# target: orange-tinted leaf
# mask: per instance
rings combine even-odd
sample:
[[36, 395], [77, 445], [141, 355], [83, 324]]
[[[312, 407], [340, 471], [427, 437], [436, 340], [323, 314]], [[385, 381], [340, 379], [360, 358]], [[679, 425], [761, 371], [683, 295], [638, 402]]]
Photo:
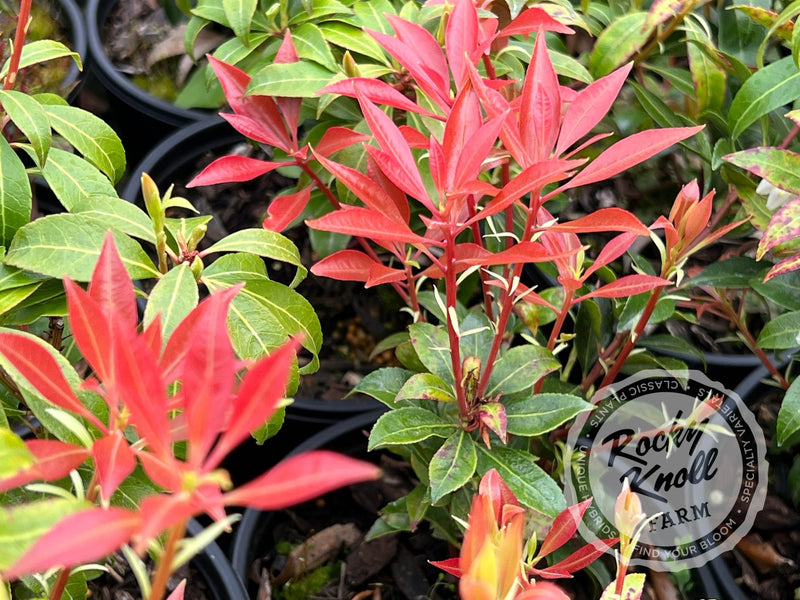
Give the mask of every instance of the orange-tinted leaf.
[[515, 600], [569, 600], [569, 597], [561, 588], [554, 584], [546, 581], [536, 581], [522, 592], [515, 596]]
[[800, 255], [795, 255], [781, 261], [772, 267], [767, 274], [764, 279], [765, 282], [774, 277], [779, 275], [800, 269]]
[[278, 167], [293, 164], [289, 162], [274, 162], [236, 155], [222, 156], [215, 160], [206, 167], [185, 186], [193, 187], [232, 182], [241, 182], [248, 181], [271, 171]]
[[144, 550], [148, 542], [155, 538], [167, 529], [203, 511], [200, 507], [195, 505], [197, 501], [189, 494], [159, 494], [146, 497], [142, 502], [139, 510], [142, 520], [138, 533], [139, 538], [135, 547], [136, 552]]
[[701, 130], [703, 126], [694, 127], [669, 128], [648, 130], [634, 134], [613, 144], [596, 158], [570, 181], [561, 188], [562, 191], [568, 189], [608, 179], [631, 167], [644, 161], [680, 141], [696, 134]]
[[327, 157], [336, 152], [350, 147], [362, 142], [369, 140], [370, 136], [365, 134], [356, 132], [346, 127], [335, 126], [326, 130], [314, 150], [316, 155]]
[[638, 234], [634, 232], [624, 232], [606, 243], [590, 267], [585, 270], [582, 279], [584, 280], [598, 269], [614, 261], [626, 252], [637, 238]]
[[443, 570], [448, 573], [458, 577], [462, 577], [462, 571], [460, 567], [460, 558], [451, 558], [440, 561], [429, 561], [432, 565]]
[[568, 107], [564, 117], [556, 148], [556, 155], [560, 155], [593, 129], [609, 111], [633, 65], [630, 63], [595, 81], [578, 93]]
[[324, 450], [319, 450], [306, 453], [290, 458], [278, 464], [263, 475], [225, 495], [225, 505], [254, 507], [263, 510], [274, 510], [307, 501], [343, 486], [380, 477], [380, 469], [373, 464]]
[[316, 229], [352, 235], [363, 236], [379, 242], [393, 243], [391, 242], [429, 245], [429, 241], [422, 237], [412, 232], [408, 226], [397, 222], [373, 210], [360, 207], [348, 206], [313, 220], [306, 221], [308, 226]]
[[571, 221], [553, 224], [544, 230], [566, 233], [583, 233], [607, 231], [614, 231], [631, 232], [643, 236], [649, 236], [649, 229], [631, 212], [615, 207], [599, 209], [585, 216]]
[[300, 216], [310, 200], [311, 190], [309, 186], [297, 192], [290, 194], [278, 196], [272, 199], [268, 207], [268, 215], [262, 223], [263, 228], [276, 232], [281, 232], [295, 219]]
[[107, 509], [93, 508], [75, 513], [60, 521], [50, 530], [37, 540], [24, 556], [3, 573], [6, 579], [14, 579], [24, 575], [45, 571], [54, 567], [65, 567], [98, 560], [120, 548], [124, 544], [130, 541], [141, 525], [141, 519], [138, 514], [127, 510], [112, 507]]
[[550, 567], [543, 571], [558, 571], [570, 574], [575, 572], [584, 568], [593, 562], [619, 541], [619, 538], [615, 537], [601, 540], [597, 540], [584, 546]]
[[590, 498], [580, 503], [568, 507], [560, 513], [554, 520], [553, 525], [539, 548], [537, 555], [543, 557], [549, 554], [562, 546], [574, 536], [580, 523], [584, 513], [593, 500]]
[[670, 284], [670, 281], [656, 276], [640, 274], [635, 274], [622, 277], [576, 299], [576, 303], [586, 299], [594, 297], [617, 298], [628, 297], [653, 290]]
[[424, 109], [409, 99], [400, 92], [385, 82], [371, 78], [355, 77], [333, 83], [320, 90], [319, 94], [332, 93], [356, 98], [359, 94], [377, 104], [389, 106], [439, 119], [443, 117]]

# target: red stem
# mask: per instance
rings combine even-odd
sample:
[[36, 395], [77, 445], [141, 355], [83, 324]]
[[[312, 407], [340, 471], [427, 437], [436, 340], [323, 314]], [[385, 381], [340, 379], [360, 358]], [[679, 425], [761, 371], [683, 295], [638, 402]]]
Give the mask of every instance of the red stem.
[[463, 424], [467, 425], [469, 418], [469, 409], [467, 405], [465, 391], [462, 382], [463, 377], [460, 353], [459, 336], [455, 326], [451, 320], [451, 307], [455, 311], [457, 300], [457, 280], [455, 264], [455, 241], [453, 233], [448, 228], [445, 232], [445, 254], [442, 266], [444, 270], [446, 297], [446, 318], [450, 349], [450, 353], [457, 399], [460, 414]]
[[18, 15], [17, 24], [11, 58], [10, 58], [8, 74], [4, 83], [3, 89], [8, 90], [12, 89], [15, 83], [17, 72], [18, 72], [22, 49], [24, 45], [27, 32], [27, 28], [31, 10], [32, 0], [20, 0], [20, 10]]

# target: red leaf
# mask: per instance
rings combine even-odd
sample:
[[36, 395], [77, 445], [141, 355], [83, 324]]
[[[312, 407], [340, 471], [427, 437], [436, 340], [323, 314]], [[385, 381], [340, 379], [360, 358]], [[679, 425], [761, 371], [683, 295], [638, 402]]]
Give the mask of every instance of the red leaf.
[[380, 469], [374, 464], [344, 456], [330, 451], [319, 450], [305, 453], [288, 459], [278, 464], [263, 475], [225, 495], [225, 504], [231, 506], [244, 506], [267, 510], [275, 510], [310, 500], [340, 487], [372, 479], [377, 479], [380, 475]]
[[236, 371], [236, 361], [227, 327], [227, 316], [233, 296], [229, 295], [213, 294], [204, 301], [209, 305], [203, 321], [203, 335], [194, 337], [188, 346], [186, 354], [182, 362], [181, 377], [184, 408], [188, 432], [188, 463], [194, 467], [200, 467], [224, 424], [225, 413], [232, 393]]
[[196, 506], [196, 499], [190, 494], [182, 493], [169, 495], [163, 494], [149, 496], [144, 499], [139, 509], [142, 520], [142, 524], [138, 532], [139, 538], [134, 549], [138, 552], [144, 551], [149, 541], [155, 538], [167, 529], [189, 518], [202, 511], [202, 507]]
[[229, 155], [216, 159], [185, 185], [190, 188], [221, 183], [248, 181], [273, 170], [278, 167], [294, 164], [290, 162], [273, 162], [236, 155]]
[[331, 231], [350, 235], [363, 236], [379, 242], [394, 243], [423, 244], [427, 246], [431, 241], [412, 232], [408, 226], [397, 222], [371, 209], [352, 206], [343, 206], [341, 209], [306, 222], [309, 227], [325, 231]]
[[353, 168], [329, 160], [321, 156], [316, 156], [322, 166], [326, 169], [360, 199], [366, 206], [385, 217], [405, 226], [408, 222], [400, 212], [392, 197], [384, 191], [382, 187], [376, 181]]
[[556, 32], [564, 34], [570, 34], [574, 33], [572, 29], [557, 21], [541, 8], [531, 7], [522, 12], [508, 25], [499, 32], [498, 37], [506, 37], [514, 35], [523, 35], [539, 30]]
[[460, 567], [460, 558], [451, 558], [440, 561], [429, 561], [430, 564], [445, 571], [446, 572], [453, 575], [457, 577], [461, 577], [463, 573]]
[[369, 135], [356, 132], [346, 127], [335, 126], [326, 130], [322, 137], [314, 149], [316, 155], [327, 157], [336, 152], [370, 139]]
[[615, 298], [630, 297], [641, 293], [648, 292], [671, 283], [669, 280], [656, 276], [640, 274], [635, 274], [622, 277], [599, 288], [573, 301], [576, 303], [589, 298], [596, 297]]
[[620, 539], [615, 537], [602, 540], [598, 540], [586, 545], [574, 552], [564, 559], [545, 570], [555, 570], [570, 573], [580, 570], [592, 563], [608, 549], [618, 542]]
[[573, 255], [576, 252], [570, 250], [556, 255], [537, 242], [521, 242], [509, 248], [496, 253], [488, 253], [481, 256], [469, 257], [458, 260], [459, 263], [470, 266], [477, 265], [485, 266], [502, 264], [523, 263], [548, 261]]
[[70, 387], [56, 360], [43, 346], [44, 342], [25, 334], [8, 331], [2, 331], [0, 335], [0, 351], [11, 364], [34, 388], [46, 400], [59, 407], [78, 414], [88, 419], [103, 431], [104, 427], [81, 403]]
[[180, 582], [170, 594], [166, 600], [184, 600], [184, 595], [186, 584], [186, 579], [182, 579]]
[[644, 161], [680, 141], [690, 137], [702, 130], [703, 126], [693, 127], [671, 128], [649, 130], [637, 133], [617, 142], [604, 151], [568, 183], [561, 187], [560, 191], [608, 179], [631, 167]]
[[485, 48], [479, 45], [479, 23], [477, 10], [471, 0], [456, 0], [455, 4], [447, 22], [445, 33], [445, 45], [447, 57], [456, 87], [460, 91], [464, 82], [469, 76], [467, 61], [474, 64], [474, 57], [479, 57]]
[[546, 581], [537, 581], [515, 596], [515, 600], [569, 600], [570, 598], [561, 588], [556, 585]]
[[108, 500], [120, 484], [134, 469], [136, 465], [136, 460], [128, 443], [120, 430], [115, 430], [108, 435], [95, 441], [92, 450], [97, 476], [103, 499]]
[[266, 229], [276, 232], [280, 232], [290, 225], [303, 211], [310, 200], [311, 190], [310, 186], [299, 191], [291, 194], [274, 197], [270, 202], [268, 208], [268, 215], [263, 221], [262, 226]]
[[565, 233], [583, 233], [609, 231], [631, 232], [643, 236], [649, 236], [649, 230], [632, 212], [616, 207], [599, 209], [585, 216], [568, 222], [559, 223], [543, 228], [546, 230]]
[[364, 97], [359, 97], [359, 103], [364, 114], [368, 125], [383, 151], [390, 160], [391, 167], [389, 171], [384, 170], [385, 174], [401, 189], [410, 195], [420, 200], [427, 197], [427, 192], [412, 154], [402, 134], [389, 116]]
[[115, 377], [113, 352], [114, 342], [111, 330], [112, 324], [110, 319], [103, 313], [99, 304], [86, 292], [71, 280], [65, 278], [64, 283], [70, 320], [73, 336], [79, 349], [98, 377], [104, 381], [113, 382]]
[[624, 232], [606, 243], [590, 267], [585, 270], [581, 280], [584, 280], [598, 269], [612, 262], [624, 254], [631, 246], [638, 236], [636, 232]]
[[501, 189], [499, 193], [489, 202], [487, 206], [476, 215], [467, 221], [466, 226], [504, 210], [518, 200], [524, 195], [530, 192], [538, 194], [545, 185], [566, 177], [570, 170], [582, 164], [582, 160], [563, 160], [555, 158], [550, 158], [532, 165], [524, 170]]
[[96, 561], [113, 552], [129, 541], [141, 525], [141, 517], [136, 513], [118, 508], [91, 508], [66, 517], [36, 541], [30, 549], [15, 563], [2, 574], [7, 579], [15, 579], [21, 576], [45, 571], [54, 567], [66, 567], [82, 563]]
[[233, 128], [246, 137], [261, 143], [280, 148], [288, 152], [283, 146], [284, 145], [280, 138], [276, 137], [274, 132], [249, 116], [242, 114], [219, 113]]
[[277, 409], [280, 400], [284, 397], [292, 363], [296, 358], [297, 343], [290, 341], [272, 352], [269, 356], [262, 358], [248, 370], [239, 387], [238, 392], [231, 404], [229, 421], [225, 431], [217, 442], [211, 455], [203, 465], [204, 470], [214, 469], [223, 458], [239, 444], [246, 439], [251, 432], [266, 422]]
[[38, 480], [53, 481], [65, 477], [73, 470], [79, 467], [90, 455], [90, 451], [82, 447], [54, 440], [42, 440], [34, 439], [26, 442], [27, 449], [36, 460], [34, 464], [10, 477], [0, 480], [0, 493]]
[[519, 127], [525, 147], [531, 160], [537, 162], [550, 156], [555, 145], [561, 120], [561, 102], [558, 79], [549, 56], [544, 34], [537, 36], [531, 61], [525, 79], [520, 103], [519, 118]]
[[386, 105], [438, 119], [442, 119], [442, 116], [431, 112], [421, 107], [390, 85], [380, 80], [360, 77], [355, 77], [333, 83], [320, 90], [319, 94], [332, 93], [356, 98], [360, 95], [379, 105]]
[[115, 246], [113, 236], [109, 230], [105, 236], [103, 245], [92, 275], [87, 292], [98, 304], [102, 312], [110, 319], [112, 315], [132, 328], [136, 327], [138, 320], [138, 314], [132, 282]]
[[427, 191], [422, 184], [419, 174], [415, 167], [413, 179], [409, 180], [406, 169], [403, 167], [389, 154], [380, 150], [373, 146], [366, 146], [367, 156], [373, 163], [391, 183], [403, 192], [413, 197], [419, 201], [433, 214], [437, 213], [437, 208], [433, 203], [430, 198]]
[[552, 527], [542, 543], [536, 555], [542, 557], [546, 556], [562, 546], [574, 536], [586, 510], [593, 500], [590, 498], [580, 503], [568, 507], [560, 513], [554, 520]]
[[357, 281], [368, 282], [372, 280], [381, 279], [381, 283], [392, 281], [401, 281], [405, 279], [405, 271], [393, 269], [377, 262], [362, 252], [354, 250], [342, 250], [324, 258], [311, 267], [311, 271], [316, 275], [344, 281]]
[[593, 82], [578, 93], [567, 109], [563, 121], [555, 153], [559, 155], [592, 130], [609, 111], [621, 88], [633, 64], [630, 63]]
[[451, 111], [446, 121], [442, 141], [442, 148], [447, 165], [445, 190], [454, 191], [454, 182], [457, 177], [457, 164], [465, 152], [469, 139], [480, 129], [483, 118], [480, 105], [477, 96], [471, 87], [465, 87], [457, 95]]

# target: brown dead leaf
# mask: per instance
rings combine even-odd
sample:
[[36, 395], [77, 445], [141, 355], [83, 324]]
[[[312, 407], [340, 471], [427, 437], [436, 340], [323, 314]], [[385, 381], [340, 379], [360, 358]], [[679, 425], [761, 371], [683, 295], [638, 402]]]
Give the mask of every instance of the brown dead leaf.
[[737, 544], [737, 548], [756, 568], [760, 573], [764, 574], [769, 573], [783, 566], [794, 566], [793, 561], [779, 554], [771, 544], [762, 540], [759, 535], [753, 534], [746, 536]]
[[353, 524], [336, 524], [320, 531], [290, 552], [286, 566], [276, 578], [274, 584], [280, 585], [290, 580], [294, 580], [332, 560], [338, 555], [342, 548], [352, 546], [363, 536], [362, 532]]

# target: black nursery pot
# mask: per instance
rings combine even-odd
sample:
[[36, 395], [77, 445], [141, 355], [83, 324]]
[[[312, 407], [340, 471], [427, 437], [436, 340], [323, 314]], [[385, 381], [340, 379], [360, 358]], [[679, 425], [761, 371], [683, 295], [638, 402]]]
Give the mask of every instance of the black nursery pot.
[[109, 94], [106, 100], [109, 105], [104, 118], [115, 129], [122, 139], [129, 157], [138, 160], [153, 144], [175, 129], [207, 118], [214, 113], [207, 111], [182, 108], [146, 92], [116, 68], [106, 53], [103, 43], [103, 28], [110, 14], [121, 0], [88, 0], [85, 10], [85, 17], [92, 74]]
[[[211, 542], [202, 552], [192, 559], [191, 565], [199, 574], [208, 588], [212, 600], [244, 600], [248, 598], [246, 589], [241, 579], [233, 569], [229, 560], [216, 542]], [[193, 519], [189, 522], [188, 533], [192, 536], [196, 536], [202, 531], [203, 527], [199, 522]]]

